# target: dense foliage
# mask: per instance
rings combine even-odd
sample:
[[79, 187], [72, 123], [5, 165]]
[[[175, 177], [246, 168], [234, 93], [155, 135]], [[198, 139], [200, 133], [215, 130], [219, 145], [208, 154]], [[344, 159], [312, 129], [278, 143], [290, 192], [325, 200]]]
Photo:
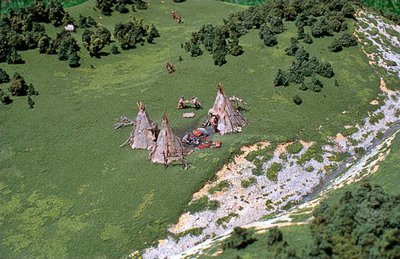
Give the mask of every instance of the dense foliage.
[[138, 45], [144, 45], [145, 41], [152, 43], [155, 38], [160, 37], [160, 35], [154, 25], [149, 26], [144, 24], [142, 19], [139, 20], [133, 17], [125, 24], [121, 23], [116, 24], [114, 32], [114, 37], [120, 42], [121, 48], [125, 50], [134, 48]]
[[358, 190], [351, 192], [346, 192], [337, 204], [330, 205], [324, 202], [314, 213], [314, 219], [310, 227], [314, 241], [314, 245], [309, 249], [308, 254], [310, 258], [398, 258], [400, 254], [400, 197], [396, 196], [392, 196], [387, 193], [379, 186], [372, 186], [365, 182]]
[[125, 6], [130, 5], [132, 6], [132, 10], [135, 11], [136, 9], [141, 10], [147, 9], [148, 5], [145, 1], [141, 0], [96, 0], [96, 7], [102, 14], [107, 16], [111, 15], [114, 10], [115, 10], [121, 13], [128, 13], [129, 9]]
[[[317, 38], [327, 36], [333, 36], [337, 33], [347, 31], [348, 27], [346, 22], [346, 18], [353, 18], [356, 6], [361, 2], [357, 0], [348, 1], [342, 0], [329, 0], [325, 1], [311, 0], [303, 1], [297, 0], [291, 1], [273, 0], [261, 5], [250, 7], [244, 11], [229, 15], [228, 19], [223, 19], [223, 25], [216, 26], [209, 24], [202, 26], [198, 32], [192, 33], [191, 39], [185, 43], [184, 47], [186, 51], [190, 53], [192, 57], [202, 55], [203, 51], [201, 45], [212, 55], [215, 65], [223, 65], [226, 61], [226, 55], [230, 54], [236, 56], [242, 54], [243, 50], [239, 44], [240, 37], [244, 35], [250, 30], [254, 29], [259, 30], [259, 35], [265, 46], [270, 47], [277, 45], [278, 41], [276, 35], [281, 33], [285, 30], [284, 21], [293, 21], [298, 29], [298, 39], [303, 41], [307, 44], [312, 44], [313, 42], [311, 35], [305, 33], [304, 28], [309, 25], [313, 37]], [[357, 42], [352, 38], [348, 37], [349, 34], [343, 34], [339, 40], [341, 46], [353, 46]], [[236, 51], [227, 50], [232, 49]]]
[[[314, 218], [310, 224], [312, 244], [301, 249], [295, 251], [291, 245], [285, 241], [282, 232], [277, 228], [271, 228], [262, 240], [265, 244], [265, 258], [386, 258], [390, 259], [399, 258], [400, 254], [400, 197], [388, 195], [380, 186], [373, 186], [365, 182], [361, 187], [351, 192], [347, 191], [334, 205], [325, 201], [313, 212]], [[235, 228], [231, 236], [222, 243], [222, 249], [243, 249], [250, 243], [257, 240], [251, 230], [240, 228]]]

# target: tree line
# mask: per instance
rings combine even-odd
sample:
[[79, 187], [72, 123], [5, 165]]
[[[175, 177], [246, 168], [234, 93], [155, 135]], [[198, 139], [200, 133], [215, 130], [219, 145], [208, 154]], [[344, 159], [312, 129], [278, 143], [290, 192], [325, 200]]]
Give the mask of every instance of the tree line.
[[[223, 25], [216, 25], [208, 24], [203, 26], [196, 32], [192, 33], [190, 40], [184, 43], [183, 47], [193, 57], [199, 56], [203, 54], [203, 49], [209, 52], [213, 56], [214, 64], [220, 66], [226, 63], [226, 56], [229, 55], [237, 56], [243, 53], [243, 49], [239, 44], [239, 39], [249, 31], [255, 29], [259, 31], [259, 36], [265, 46], [270, 47], [277, 45], [278, 41], [276, 35], [285, 32], [284, 21], [295, 22], [297, 29], [297, 38], [307, 44], [313, 44], [312, 37], [317, 38], [328, 36], [333, 36], [338, 33], [342, 33], [348, 30], [346, 18], [353, 19], [355, 11], [357, 6], [361, 5], [361, 0], [328, 0], [324, 1], [318, 0], [308, 0], [304, 1], [300, 0], [287, 1], [281, 0], [271, 0], [264, 4], [250, 7], [243, 11], [230, 15], [227, 19], [223, 19]], [[353, 46], [356, 42], [354, 37], [348, 37], [349, 33], [344, 36], [340, 36], [339, 40], [332, 43], [334, 46], [339, 44], [343, 47]], [[311, 30], [311, 34], [305, 33], [304, 29], [307, 25]], [[334, 51], [339, 51], [341, 47], [337, 48], [333, 47]]]
[[[313, 219], [310, 224], [312, 244], [296, 251], [285, 239], [281, 231], [277, 228], [270, 229], [266, 235], [265, 248], [265, 258], [371, 258], [381, 258], [394, 259], [400, 257], [400, 196], [392, 195], [386, 192], [379, 186], [374, 186], [367, 182], [363, 182], [360, 187], [355, 190], [345, 192], [337, 202], [331, 203], [324, 201], [313, 211]], [[240, 228], [235, 228], [231, 237], [224, 241], [222, 245], [223, 250], [232, 249], [240, 250], [245, 248], [250, 244], [257, 241], [254, 231]]]

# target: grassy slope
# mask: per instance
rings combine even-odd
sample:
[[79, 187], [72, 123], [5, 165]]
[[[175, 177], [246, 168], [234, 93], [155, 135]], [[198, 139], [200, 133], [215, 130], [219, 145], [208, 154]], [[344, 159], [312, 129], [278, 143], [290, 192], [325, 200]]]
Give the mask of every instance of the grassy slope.
[[[246, 53], [238, 58], [228, 57], [228, 64], [222, 67], [213, 66], [210, 55], [192, 58], [181, 51], [180, 44], [204, 23], [218, 23], [231, 12], [241, 11], [244, 7], [207, 0], [194, 0], [180, 4], [153, 2], [148, 11], [135, 13], [135, 16], [145, 17], [145, 22], [154, 22], [162, 35], [153, 46], [142, 46], [117, 56], [110, 55], [101, 59], [90, 58], [82, 49], [82, 67], [73, 70], [54, 56], [38, 55], [37, 50], [21, 53], [27, 64], [11, 66], [0, 64], [10, 74], [17, 70], [40, 91], [40, 96], [34, 98], [37, 104], [34, 110], [27, 109], [26, 98], [16, 98], [12, 105], [0, 107], [1, 147], [0, 198], [0, 257], [14, 256], [59, 257], [119, 257], [134, 249], [143, 248], [165, 235], [167, 226], [175, 222], [191, 197], [206, 179], [212, 178], [213, 174], [233, 149], [242, 143], [259, 139], [286, 140], [298, 137], [317, 140], [341, 130], [344, 125], [354, 122], [366, 115], [370, 101], [378, 91], [379, 76], [373, 73], [361, 51], [355, 47], [334, 55], [326, 49], [332, 38], [318, 39], [314, 45], [305, 47], [313, 53], [332, 63], [341, 87], [334, 87], [334, 79], [323, 80], [325, 87], [322, 93], [301, 92], [294, 87], [274, 88], [272, 84], [277, 68], [288, 68], [293, 58], [283, 55], [283, 50], [289, 43], [294, 27], [289, 25], [288, 32], [278, 36], [279, 47], [265, 48], [254, 31], [240, 40]], [[207, 109], [200, 112], [196, 122], [180, 119], [181, 112], [174, 110], [178, 96], [199, 96], [206, 108], [212, 106], [216, 83], [220, 80], [225, 84], [228, 94], [243, 97], [249, 104], [246, 116], [250, 123], [241, 135], [222, 137], [224, 145], [223, 149], [198, 152], [189, 157], [192, 167], [188, 172], [178, 167], [166, 168], [146, 162], [147, 152], [117, 147], [128, 137], [130, 128], [115, 132], [111, 129], [115, 118], [124, 114], [134, 117], [134, 102], [141, 101], [147, 103], [150, 117], [159, 122], [164, 110], [169, 112], [173, 128], [181, 133], [199, 122]], [[96, 16], [100, 23], [112, 30], [116, 22], [127, 20], [131, 14], [100, 18], [93, 9], [94, 0], [68, 10], [75, 18], [79, 14]], [[173, 8], [183, 15], [184, 25], [178, 25], [171, 19], [169, 13]], [[177, 72], [172, 75], [165, 74], [164, 65], [168, 60], [175, 64]], [[305, 102], [300, 106], [294, 105], [291, 98], [298, 93]], [[320, 134], [314, 130], [322, 124], [324, 129]], [[182, 63], [177, 62], [179, 54], [185, 59]], [[343, 116], [343, 110], [351, 111]], [[89, 68], [92, 63], [97, 69]]]

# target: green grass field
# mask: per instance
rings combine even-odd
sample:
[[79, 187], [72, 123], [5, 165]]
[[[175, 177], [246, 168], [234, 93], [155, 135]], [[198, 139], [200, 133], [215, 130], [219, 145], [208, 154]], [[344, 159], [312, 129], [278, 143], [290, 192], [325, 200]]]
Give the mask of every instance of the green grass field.
[[[368, 104], [379, 92], [379, 75], [369, 66], [365, 56], [357, 46], [336, 54], [332, 53], [327, 48], [333, 38], [314, 39], [314, 45], [304, 47], [320, 59], [331, 62], [336, 74], [335, 78], [322, 80], [325, 86], [321, 93], [303, 92], [293, 85], [285, 88], [273, 88], [273, 81], [278, 68], [287, 69], [294, 58], [284, 55], [284, 48], [288, 46], [295, 30], [294, 24], [286, 24], [288, 31], [278, 36], [279, 46], [271, 48], [264, 47], [256, 32], [252, 32], [240, 39], [246, 53], [239, 57], [228, 57], [228, 63], [221, 67], [214, 66], [211, 56], [205, 54], [197, 58], [190, 58], [179, 46], [190, 37], [190, 33], [207, 23], [221, 23], [224, 17], [245, 7], [212, 0], [193, 0], [178, 4], [168, 1], [152, 1], [148, 10], [124, 15], [116, 14], [110, 17], [100, 17], [92, 1], [67, 9], [76, 19], [79, 14], [93, 16], [100, 23], [113, 31], [115, 23], [127, 21], [131, 15], [144, 18], [144, 23], [155, 23], [161, 35], [154, 44], [97, 59], [91, 58], [85, 50], [80, 51], [82, 67], [73, 69], [53, 56], [41, 55], [36, 50], [20, 53], [27, 63], [23, 65], [0, 64], [11, 76], [16, 70], [41, 93], [33, 98], [36, 103], [35, 109], [28, 109], [25, 97], [16, 97], [11, 105], [0, 107], [1, 148], [0, 153], [0, 257], [75, 258], [113, 258], [125, 256], [133, 249], [142, 249], [167, 236], [167, 227], [175, 222], [185, 208], [192, 195], [206, 181], [213, 178], [215, 172], [242, 144], [263, 140], [283, 141], [297, 139], [324, 141], [326, 137], [343, 130], [344, 125], [356, 123], [373, 108]], [[223, 149], [197, 152], [189, 157], [191, 168], [185, 172], [181, 167], [153, 165], [146, 160], [148, 152], [117, 147], [129, 136], [130, 129], [112, 130], [115, 119], [122, 115], [135, 116], [135, 102], [142, 101], [148, 105], [148, 112], [153, 120], [160, 122], [163, 112], [168, 112], [172, 126], [179, 134], [199, 125], [214, 100], [217, 81], [222, 81], [228, 94], [239, 96], [248, 103], [245, 116], [250, 123], [241, 134], [222, 137]], [[195, 95], [201, 99], [205, 108], [193, 120], [181, 119], [182, 112], [174, 110], [180, 95], [187, 97]], [[180, 26], [169, 16], [170, 9], [178, 10], [185, 22]], [[177, 72], [171, 75], [165, 73], [164, 64], [169, 61], [175, 65]], [[297, 107], [291, 99], [297, 93], [304, 103]], [[49, 27], [50, 34], [53, 38], [56, 30]], [[333, 86], [336, 78], [341, 87]], [[81, 28], [75, 37], [80, 40]], [[183, 62], [178, 62], [178, 56], [183, 56]], [[316, 130], [322, 124], [322, 131]], [[2, 90], [9, 85], [1, 85]]]

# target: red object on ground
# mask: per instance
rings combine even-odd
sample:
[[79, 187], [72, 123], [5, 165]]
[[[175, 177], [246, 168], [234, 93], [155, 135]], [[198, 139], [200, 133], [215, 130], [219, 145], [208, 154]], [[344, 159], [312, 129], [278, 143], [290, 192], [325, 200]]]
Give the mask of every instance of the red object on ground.
[[220, 148], [222, 144], [220, 140], [216, 140], [215, 142], [215, 146], [216, 148]]
[[193, 134], [198, 137], [202, 135], [201, 131], [197, 130], [193, 130]]

